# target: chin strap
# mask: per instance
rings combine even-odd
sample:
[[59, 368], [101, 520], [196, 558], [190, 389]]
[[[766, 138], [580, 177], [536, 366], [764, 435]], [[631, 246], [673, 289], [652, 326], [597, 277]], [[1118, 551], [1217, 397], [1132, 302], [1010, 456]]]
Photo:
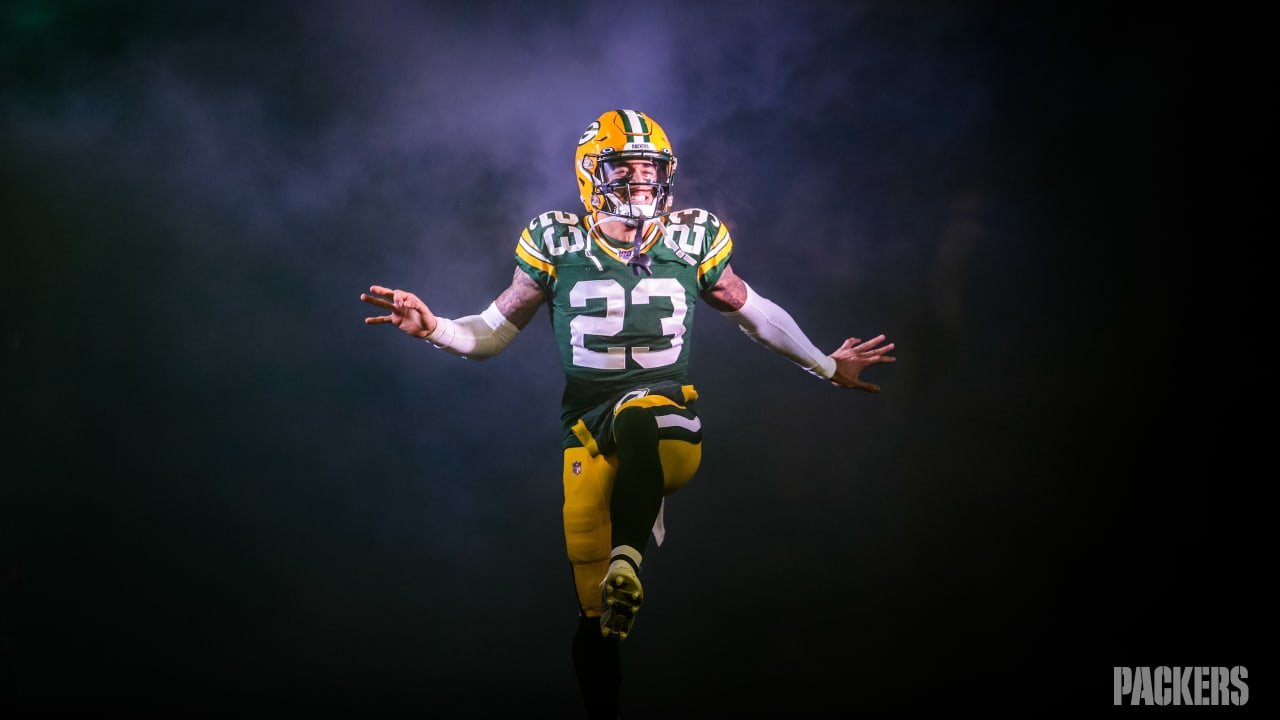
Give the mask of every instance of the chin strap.
[[647, 276], [652, 276], [651, 259], [648, 255], [641, 252], [641, 247], [643, 243], [646, 218], [642, 212], [636, 219], [637, 226], [633, 240], [633, 253], [627, 265], [632, 268], [635, 275], [639, 277], [642, 273]]

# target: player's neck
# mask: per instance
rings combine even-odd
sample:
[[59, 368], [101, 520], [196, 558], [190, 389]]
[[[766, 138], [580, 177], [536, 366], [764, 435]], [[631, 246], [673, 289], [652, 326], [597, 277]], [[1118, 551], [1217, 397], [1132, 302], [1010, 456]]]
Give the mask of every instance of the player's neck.
[[602, 237], [609, 243], [620, 247], [633, 244], [637, 228], [628, 225], [622, 220], [611, 220], [601, 221], [597, 227]]

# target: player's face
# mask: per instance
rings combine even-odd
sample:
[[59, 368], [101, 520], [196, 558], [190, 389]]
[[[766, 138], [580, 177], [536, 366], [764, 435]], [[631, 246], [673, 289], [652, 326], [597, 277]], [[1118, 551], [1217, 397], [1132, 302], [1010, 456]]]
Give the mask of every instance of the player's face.
[[[633, 159], [621, 161], [605, 163], [605, 179], [607, 183], [654, 183], [659, 182], [659, 169], [654, 161], [642, 159]], [[656, 194], [652, 185], [635, 185], [618, 192], [620, 196], [633, 202], [642, 203], [649, 203], [654, 201]]]

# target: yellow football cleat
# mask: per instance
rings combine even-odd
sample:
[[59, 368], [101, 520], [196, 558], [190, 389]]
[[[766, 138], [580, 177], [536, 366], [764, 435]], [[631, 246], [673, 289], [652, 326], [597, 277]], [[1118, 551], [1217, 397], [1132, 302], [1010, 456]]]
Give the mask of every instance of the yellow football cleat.
[[603, 610], [600, 620], [602, 636], [607, 637], [616, 637], [620, 640], [627, 638], [635, 621], [635, 616], [643, 601], [643, 590], [634, 568], [627, 560], [619, 558], [611, 562], [602, 587], [602, 604]]

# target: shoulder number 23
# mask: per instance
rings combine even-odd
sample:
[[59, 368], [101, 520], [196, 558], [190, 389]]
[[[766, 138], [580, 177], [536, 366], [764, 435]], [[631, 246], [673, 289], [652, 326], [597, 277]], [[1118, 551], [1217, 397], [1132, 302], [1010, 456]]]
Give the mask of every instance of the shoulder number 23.
[[[627, 305], [625, 288], [615, 279], [579, 281], [570, 292], [570, 304], [574, 307], [585, 307], [589, 299], [604, 299], [607, 303], [605, 316], [578, 315], [570, 321], [570, 326], [573, 363], [578, 366], [606, 370], [625, 370], [628, 348], [622, 346], [608, 347], [603, 351], [587, 349], [584, 336], [613, 337], [623, 330]], [[629, 348], [631, 357], [642, 368], [656, 368], [672, 364], [678, 359], [683, 341], [682, 337], [685, 331], [684, 320], [688, 310], [684, 289], [678, 281], [672, 278], [644, 278], [631, 291], [630, 304], [635, 305], [647, 305], [653, 297], [670, 298], [672, 305], [672, 315], [661, 318], [662, 335], [670, 337], [670, 347], [660, 350], [639, 346]]]

